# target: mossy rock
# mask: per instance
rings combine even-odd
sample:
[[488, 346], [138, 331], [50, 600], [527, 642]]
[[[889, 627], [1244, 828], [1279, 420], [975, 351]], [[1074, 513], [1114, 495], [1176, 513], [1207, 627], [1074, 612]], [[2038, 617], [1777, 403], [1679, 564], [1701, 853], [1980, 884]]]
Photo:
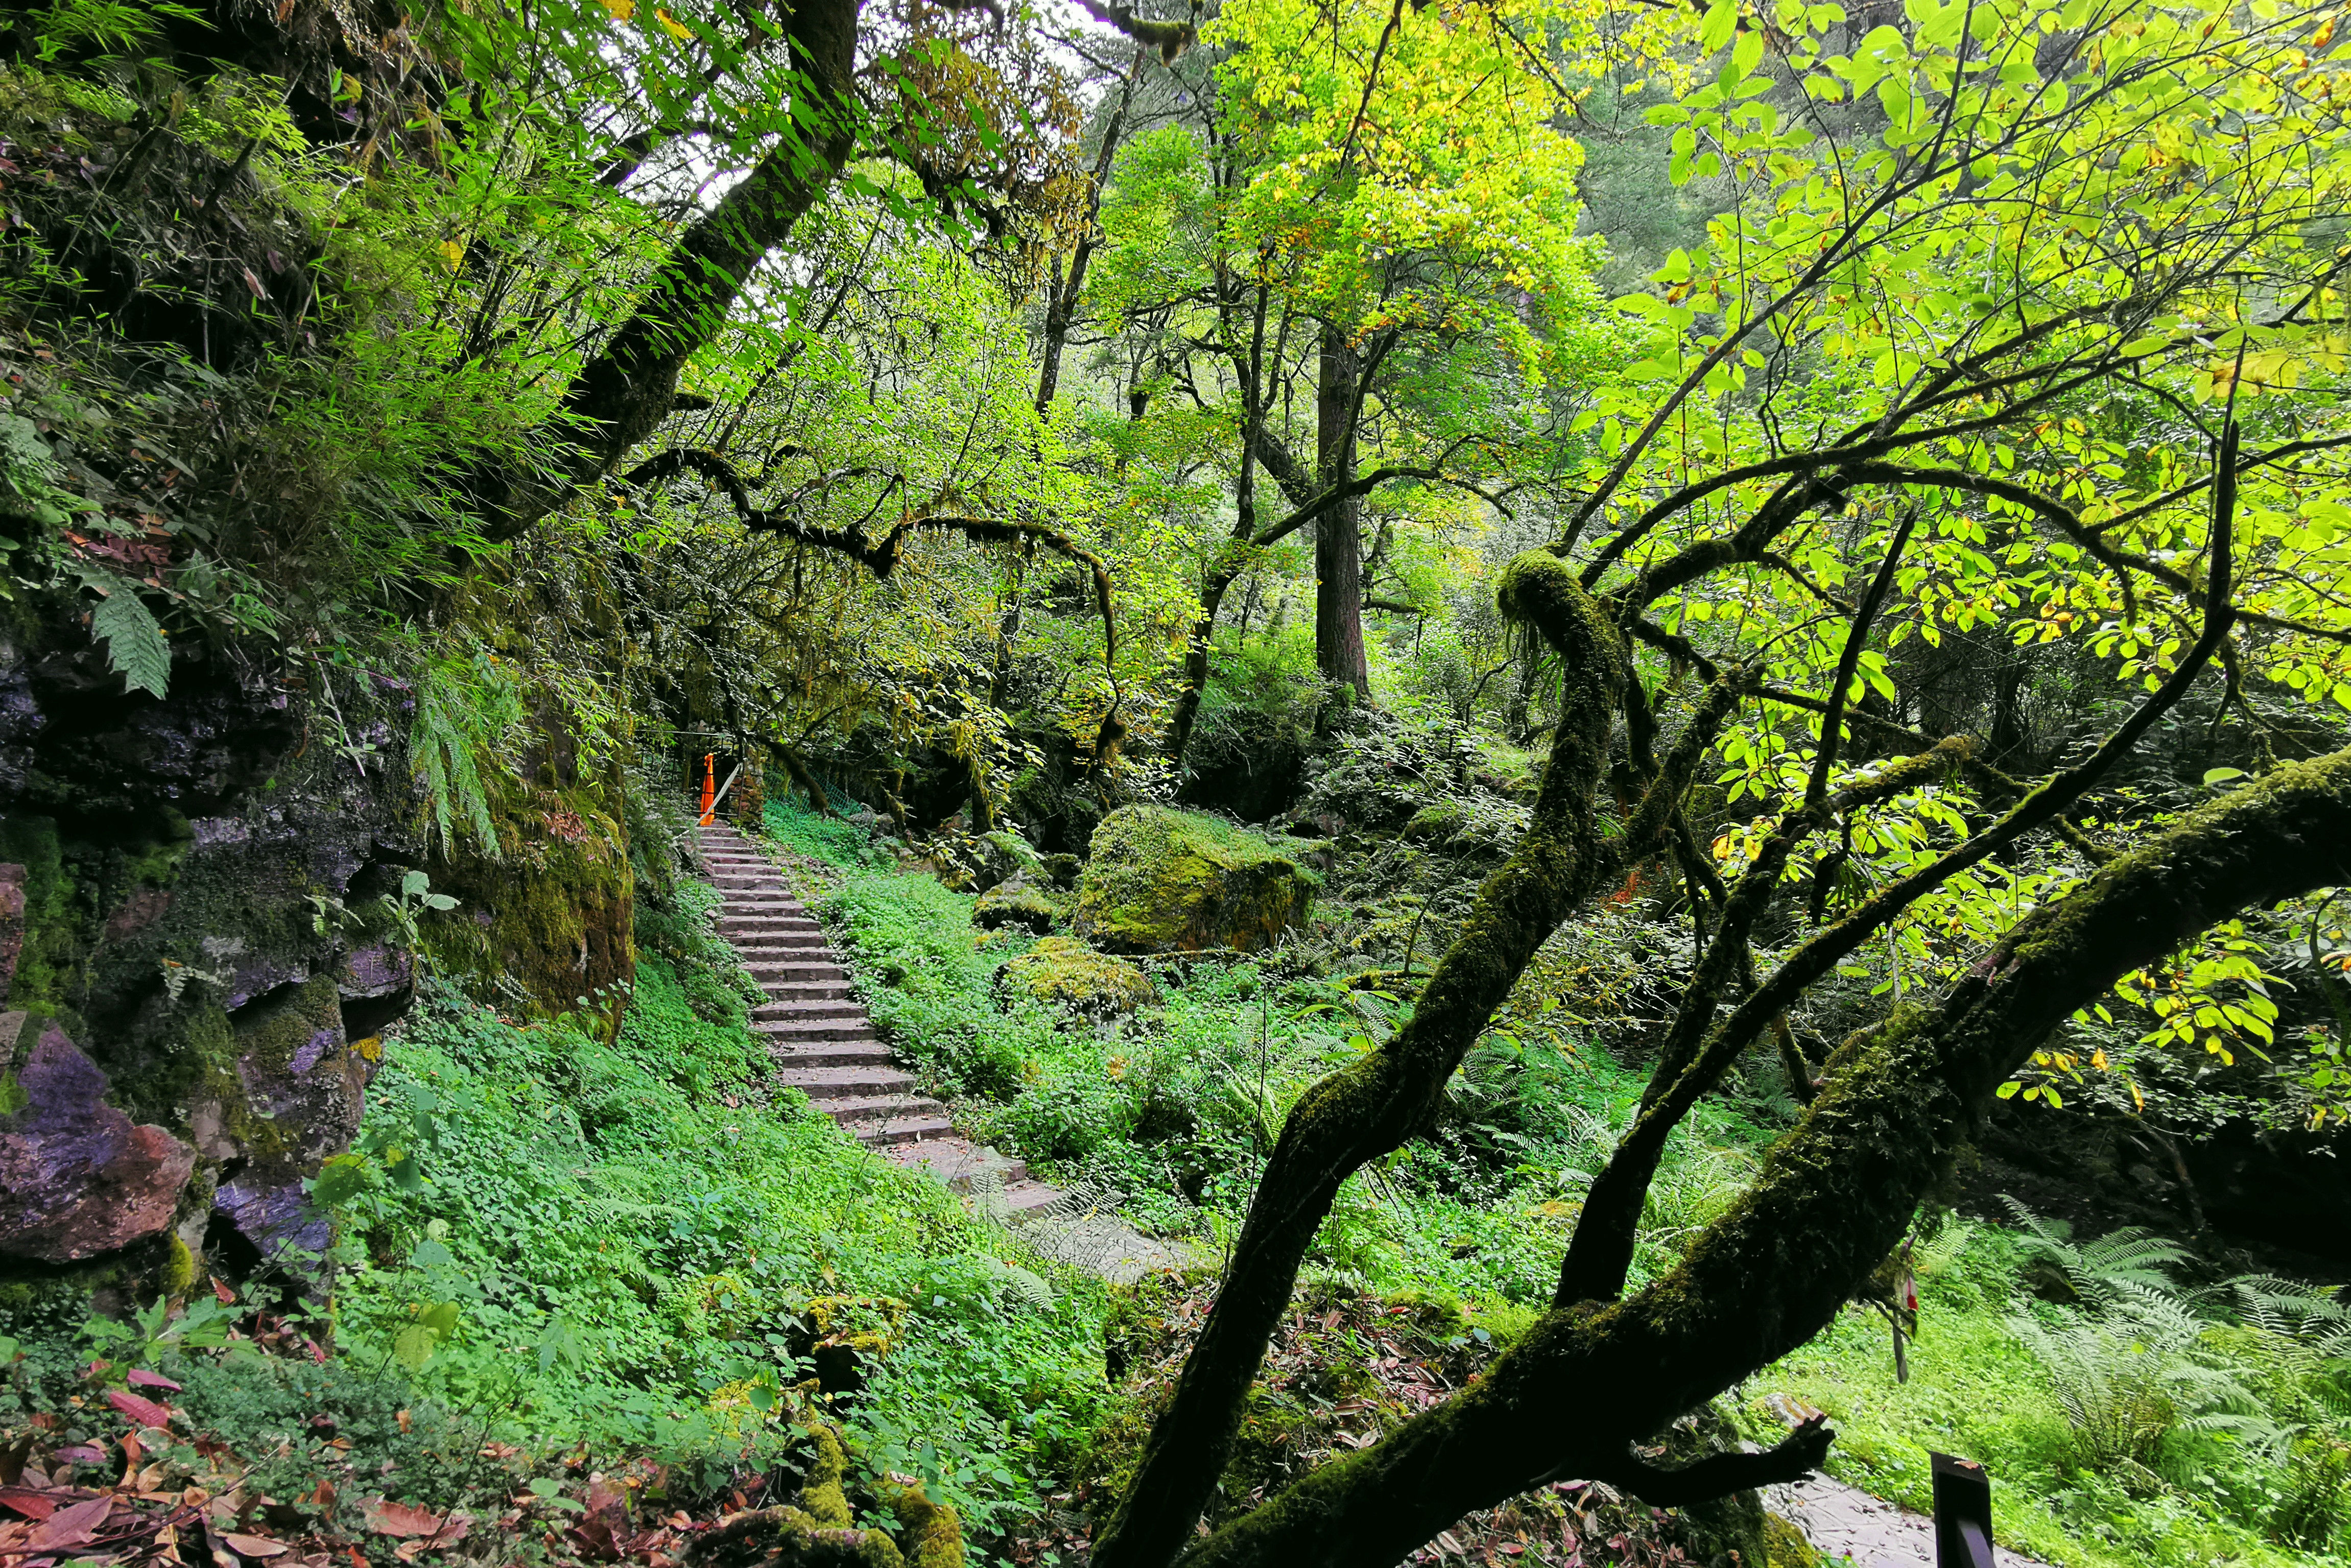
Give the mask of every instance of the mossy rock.
[[491, 814], [499, 834], [500, 852], [493, 857], [467, 840], [450, 848], [430, 866], [433, 887], [460, 900], [455, 911], [428, 918], [423, 926], [434, 960], [486, 1002], [543, 1016], [576, 1014], [609, 1038], [616, 1032], [635, 969], [634, 877], [616, 783], [587, 777], [562, 787], [499, 781], [490, 791]]
[[899, 1541], [875, 1527], [858, 1527], [844, 1481], [845, 1454], [837, 1434], [820, 1425], [810, 1432], [813, 1448], [809, 1473], [793, 1503], [737, 1514], [687, 1544], [683, 1560], [694, 1568], [964, 1568], [966, 1558], [959, 1520], [952, 1507], [932, 1500], [921, 1487], [888, 1484], [872, 1500], [891, 1513], [899, 1526]]
[[1254, 835], [1216, 818], [1153, 806], [1131, 806], [1112, 813], [1093, 833], [1089, 862], [1080, 880], [1074, 927], [1078, 936], [1110, 952], [1144, 953], [1263, 949], [1306, 915], [1318, 881], [1313, 874]]
[[1764, 1516], [1763, 1526], [1768, 1568], [1816, 1568], [1820, 1559], [1818, 1551], [1802, 1529], [1780, 1514], [1767, 1511]]
[[1040, 935], [1049, 931], [1060, 915], [1059, 904], [1028, 881], [1027, 875], [1019, 875], [996, 884], [978, 897], [972, 916], [973, 924], [984, 929], [1015, 927]]
[[1080, 942], [1067, 937], [1046, 937], [1038, 941], [1029, 951], [1007, 961], [998, 973], [996, 986], [1006, 997], [1028, 997], [1065, 1007], [1091, 1018], [1109, 1018], [1159, 1001], [1159, 995], [1149, 977], [1131, 962], [1094, 951]]

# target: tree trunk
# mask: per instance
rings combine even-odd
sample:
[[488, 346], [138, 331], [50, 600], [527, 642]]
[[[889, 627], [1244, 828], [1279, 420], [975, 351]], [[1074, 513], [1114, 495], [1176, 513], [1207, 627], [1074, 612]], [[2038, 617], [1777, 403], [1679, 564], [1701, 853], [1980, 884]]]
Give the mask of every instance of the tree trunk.
[[[1363, 632], [1360, 498], [1351, 497], [1325, 510], [1316, 521], [1316, 645], [1318, 667], [1324, 679], [1351, 687], [1357, 702], [1371, 695]], [[1355, 476], [1355, 444], [1357, 359], [1343, 332], [1326, 325], [1322, 331], [1317, 393], [1318, 488], [1323, 492], [1352, 482]]]
[[483, 534], [494, 542], [513, 538], [565, 505], [585, 486], [608, 473], [669, 415], [681, 372], [692, 356], [715, 338], [753, 271], [787, 235], [843, 166], [855, 142], [854, 65], [860, 0], [807, 0], [790, 12], [787, 41], [806, 89], [804, 101], [794, 105], [794, 131], [690, 227], [654, 274], [633, 314], [575, 377], [563, 402], [569, 426], [551, 474], [534, 473], [501, 460], [485, 464], [468, 486], [485, 514]]
[[1123, 81], [1119, 101], [1105, 124], [1088, 196], [1086, 213], [1065, 276], [1057, 256], [1046, 311], [1039, 382], [1034, 405], [1040, 416], [1048, 414], [1056, 392], [1068, 336], [1076, 319], [1092, 255], [1100, 237], [1097, 222], [1102, 191], [1123, 133], [1126, 118], [1147, 51], [1138, 46]]
[[[1551, 1310], [1468, 1391], [1405, 1424], [1373, 1448], [1326, 1466], [1212, 1536], [1193, 1542], [1188, 1521], [1161, 1528], [1149, 1552], [1122, 1550], [1114, 1568], [1180, 1560], [1184, 1568], [1342, 1568], [1397, 1562], [1467, 1511], [1495, 1504], [1552, 1477], [1605, 1477], [1642, 1496], [1643, 1478], [1625, 1447], [1801, 1346], [1823, 1329], [1900, 1239], [1919, 1201], [1942, 1177], [1998, 1088], [2066, 1018], [2120, 977], [2240, 911], [2351, 881], [2351, 750], [2290, 768], [2215, 803], [2021, 922], [1932, 1009], [1908, 1007], [1840, 1048], [1828, 1061], [1819, 1099], [1768, 1155], [1750, 1190], [1699, 1238], [1677, 1270], [1625, 1302]], [[1656, 1500], [1667, 1497], [1672, 1472], [1652, 1472]]]
[[1311, 1087], [1290, 1115], [1252, 1203], [1224, 1283], [1187, 1360], [1169, 1407], [1154, 1426], [1132, 1483], [1094, 1551], [1096, 1568], [1163, 1568], [1186, 1542], [1228, 1457], [1243, 1403], [1271, 1331], [1289, 1304], [1299, 1268], [1343, 1179], [1427, 1125], [1445, 1083], [1537, 947], [1588, 894], [1604, 855], [1593, 800], [1625, 678], [1625, 654], [1614, 628], [1557, 559], [1534, 551], [1512, 565], [1499, 593], [1506, 614], [1532, 622], [1562, 653], [1567, 696], [1529, 830], [1510, 862], [1482, 889], [1463, 935], [1442, 959], [1419, 997], [1412, 1019], [1390, 1042]]

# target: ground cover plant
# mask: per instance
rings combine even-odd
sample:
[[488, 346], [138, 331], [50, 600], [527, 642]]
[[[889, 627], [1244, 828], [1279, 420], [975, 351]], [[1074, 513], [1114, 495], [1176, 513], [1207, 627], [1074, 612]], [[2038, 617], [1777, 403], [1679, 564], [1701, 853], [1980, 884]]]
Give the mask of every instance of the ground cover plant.
[[[643, 1557], [1075, 1552], [1074, 1487], [1100, 1568], [1399, 1562], [1457, 1543], [1671, 1560], [1662, 1534], [1614, 1547], [1587, 1503], [1698, 1509], [1826, 1463], [1916, 1497], [1917, 1451], [1954, 1427], [2011, 1470], [2022, 1535], [2085, 1561], [2316, 1560], [2346, 1550], [2340, 1335], [2351, 1074], [2351, 593], [2346, 587], [2351, 38], [2318, 3], [1290, 0], [673, 1], [42, 0], [0, 26], [0, 1300], [23, 1418], [0, 1452], [42, 1479], [0, 1527], [29, 1542], [59, 1512], [53, 1463], [152, 1557], [225, 1530], [412, 1558], [458, 1549], [368, 1524], [371, 1502], [558, 1524], [549, 1552], [616, 1550], [612, 1476], [692, 1507], [625, 1520]], [[1109, 1301], [768, 1087], [681, 797], [707, 776], [726, 814], [790, 852], [881, 1025], [962, 1124], [1208, 1263], [1145, 1370], [1096, 1366]], [[1475, 1375], [1400, 1339], [1378, 1417], [1233, 1479], [1257, 1416], [1353, 1379], [1368, 1333], [1410, 1298], [1485, 1330]], [[130, 1454], [133, 1368], [170, 1380], [163, 1477], [272, 1503], [172, 1503]], [[285, 1427], [301, 1400], [331, 1404], [349, 1437]], [[1950, 1407], [1973, 1389], [2015, 1420], [1969, 1426]]]
[[[382, 1133], [419, 1150], [421, 1191], [390, 1180], [351, 1199], [371, 1259], [339, 1291], [339, 1323], [353, 1355], [415, 1356], [419, 1378], [454, 1406], [507, 1405], [512, 1421], [550, 1443], [757, 1469], [761, 1431], [829, 1344], [860, 1347], [862, 1387], [840, 1416], [859, 1465], [923, 1477], [984, 1536], [1007, 1527], [1037, 1474], [1062, 1461], [1099, 1405], [1100, 1287], [1077, 1276], [1040, 1283], [1021, 1246], [969, 1217], [944, 1190], [868, 1153], [793, 1092], [765, 1089], [737, 998], [717, 1023], [698, 1015], [661, 959], [648, 959], [619, 1038], [610, 1048], [556, 1025], [515, 1027], [479, 1011], [453, 1008], [402, 1039], [387, 1063], [386, 1113], [418, 1119]], [[537, 1376], [517, 1380], [513, 1346], [556, 1345]], [[439, 1313], [453, 1320], [420, 1357], [400, 1337]]]
[[[2138, 1561], [2283, 1563], [2339, 1552], [2340, 1481], [2311, 1458], [2342, 1444], [2351, 1387], [2342, 1310], [2328, 1293], [2268, 1281], [2188, 1282], [2189, 1253], [2139, 1232], [2072, 1243], [2065, 1229], [2011, 1202], [1999, 1222], [1949, 1218], [1909, 1252], [1921, 1301], [1905, 1325], [1907, 1376], [1897, 1381], [1886, 1301], [1856, 1301], [1806, 1349], [1754, 1375], [1734, 1403], [1749, 1437], [1776, 1441], [1791, 1411], [1825, 1410], [1845, 1434], [1830, 1469], [1880, 1496], [1928, 1507], [1926, 1454], [1936, 1447], [1979, 1457], [1995, 1470], [2001, 1540], [2042, 1560], [2085, 1568]], [[831, 855], [836, 878], [821, 906], [844, 934], [873, 1010], [975, 1129], [1060, 1182], [1111, 1196], [1131, 1221], [1220, 1255], [1240, 1221], [1281, 1117], [1311, 1081], [1393, 1026], [1390, 1009], [1300, 966], [1190, 962], [1155, 967], [1161, 1005], [1112, 1025], [1006, 996], [992, 977], [1037, 938], [973, 927], [974, 897], [946, 889], [928, 871], [875, 867], [847, 833], [789, 801], [770, 801], [765, 820], [780, 841]], [[1638, 1108], [1643, 1075], [1616, 1064], [1599, 1031], [1521, 999], [1523, 1040], [1504, 1026], [1462, 1069], [1441, 1129], [1359, 1177], [1316, 1237], [1299, 1322], [1317, 1317], [1314, 1291], [1483, 1309], [1489, 1343], [1511, 1341], [1554, 1288], [1556, 1252], [1595, 1171]], [[1637, 1277], [1659, 1278], [1736, 1193], [1795, 1107], [1768, 1068], [1743, 1094], [1708, 1107], [1664, 1162], [1643, 1220]], [[2141, 1430], [2121, 1451], [2105, 1444], [2116, 1420], [2083, 1402], [2086, 1354], [2115, 1369], [2144, 1364]], [[1165, 1392], [1129, 1381], [1104, 1438], [1132, 1458], [1137, 1406], [1155, 1411]], [[1093, 1493], [1083, 1480], [1062, 1502], [1079, 1531]], [[1213, 1295], [1212, 1273], [1188, 1285], [1193, 1315]]]

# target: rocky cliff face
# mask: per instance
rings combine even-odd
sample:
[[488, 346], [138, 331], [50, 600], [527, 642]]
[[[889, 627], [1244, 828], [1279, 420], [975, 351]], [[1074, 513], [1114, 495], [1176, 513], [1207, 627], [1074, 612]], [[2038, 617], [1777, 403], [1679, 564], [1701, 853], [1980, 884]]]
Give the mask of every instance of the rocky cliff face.
[[356, 1131], [379, 1032], [408, 1005], [412, 962], [385, 929], [380, 897], [416, 859], [410, 785], [396, 758], [402, 691], [383, 684], [340, 693], [330, 712], [281, 670], [217, 647], [179, 651], [168, 701], [129, 691], [76, 625], [20, 622], [0, 635], [0, 1281], [138, 1293], [185, 1286], [208, 1267], [239, 1272], [289, 1244], [323, 1245], [327, 1229], [303, 1201], [302, 1183]]

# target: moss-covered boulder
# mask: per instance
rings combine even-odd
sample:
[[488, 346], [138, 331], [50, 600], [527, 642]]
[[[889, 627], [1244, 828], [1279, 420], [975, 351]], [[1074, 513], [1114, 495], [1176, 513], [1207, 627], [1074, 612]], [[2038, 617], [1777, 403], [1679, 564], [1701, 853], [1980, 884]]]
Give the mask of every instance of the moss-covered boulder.
[[1057, 902], [1021, 875], [996, 884], [979, 896], [973, 912], [973, 924], [984, 929], [1017, 928], [1041, 935], [1049, 931], [1061, 913]]
[[1008, 998], [1024, 997], [1058, 1005], [1091, 1018], [1106, 1019], [1156, 1003], [1160, 998], [1151, 979], [1135, 964], [1092, 950], [1081, 942], [1065, 937], [1046, 937], [1037, 942], [1029, 951], [1009, 960], [998, 970], [996, 984], [1000, 994]]
[[1217, 818], [1158, 807], [1132, 805], [1113, 812], [1094, 832], [1089, 862], [1080, 879], [1074, 928], [1078, 936], [1109, 952], [1142, 953], [1263, 948], [1304, 918], [1317, 881], [1311, 873], [1259, 838]]

